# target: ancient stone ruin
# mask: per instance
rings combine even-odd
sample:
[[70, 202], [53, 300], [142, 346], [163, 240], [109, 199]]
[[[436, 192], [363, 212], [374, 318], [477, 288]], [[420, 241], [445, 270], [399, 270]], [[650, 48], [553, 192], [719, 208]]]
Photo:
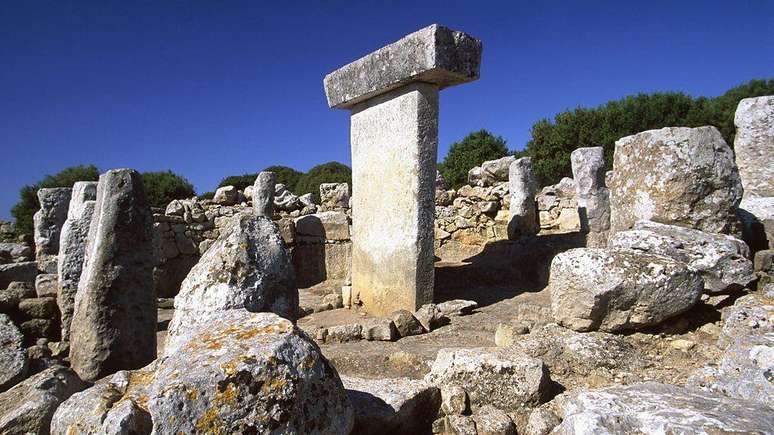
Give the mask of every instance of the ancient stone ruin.
[[36, 215], [34, 242], [14, 237], [11, 224], [0, 223], [0, 434], [107, 434], [251, 433], [418, 434], [774, 433], [774, 169], [774, 96], [741, 100], [736, 115], [737, 132], [734, 152], [714, 127], [674, 127], [645, 131], [616, 141], [612, 167], [607, 167], [603, 147], [577, 148], [570, 156], [573, 177], [539, 188], [531, 158], [506, 157], [481, 163], [469, 171], [467, 184], [452, 190], [436, 170], [439, 89], [477, 79], [482, 43], [463, 33], [433, 24], [327, 75], [324, 84], [330, 107], [351, 109], [353, 183], [320, 184], [319, 195], [296, 195], [271, 172], [261, 172], [249, 187], [222, 186], [212, 200], [178, 199], [161, 208], [149, 207], [139, 172], [118, 168], [102, 174], [99, 182], [78, 182], [71, 188], [40, 189], [41, 211]]
[[[432, 235], [433, 231], [433, 194], [435, 189], [438, 131], [438, 93], [441, 89], [478, 79], [482, 43], [466, 34], [433, 24], [351, 63], [326, 76], [324, 81], [329, 107], [351, 110], [352, 179], [353, 211], [352, 290], [359, 297], [368, 311], [375, 314], [386, 314], [397, 309], [415, 310], [424, 304], [432, 301], [434, 280]], [[389, 202], [381, 200], [385, 195], [393, 199]]]

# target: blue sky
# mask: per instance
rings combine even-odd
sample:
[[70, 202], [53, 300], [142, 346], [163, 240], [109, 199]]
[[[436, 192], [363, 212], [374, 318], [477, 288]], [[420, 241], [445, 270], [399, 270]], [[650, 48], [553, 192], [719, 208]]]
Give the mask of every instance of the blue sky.
[[131, 167], [141, 171], [170, 169], [187, 177], [200, 193], [213, 189], [223, 176], [256, 171], [278, 163], [304, 170], [330, 159], [350, 163], [348, 112], [327, 109], [321, 79], [328, 72], [430, 23], [440, 23], [482, 39], [484, 46], [480, 81], [441, 92], [439, 156], [443, 157], [451, 143], [482, 127], [506, 138], [511, 149], [523, 148], [533, 122], [577, 106], [593, 106], [631, 93], [673, 90], [711, 97], [750, 79], [774, 77], [774, 1], [557, 1], [553, 2], [389, 1], [262, 2], [256, 1], [16, 1], [0, 2], [0, 218], [8, 218], [19, 188], [72, 164], [93, 163], [101, 169]]

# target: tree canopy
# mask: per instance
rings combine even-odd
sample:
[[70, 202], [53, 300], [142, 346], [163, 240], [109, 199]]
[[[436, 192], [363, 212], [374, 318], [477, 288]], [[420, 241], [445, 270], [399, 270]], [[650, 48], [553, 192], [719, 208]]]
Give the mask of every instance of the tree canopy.
[[301, 176], [298, 182], [294, 193], [300, 196], [311, 192], [316, 202], [319, 202], [319, 186], [323, 183], [338, 183], [347, 182], [351, 187], [351, 169], [347, 166], [338, 162], [333, 161], [315, 166]]
[[268, 167], [263, 170], [266, 171], [270, 171], [275, 173], [277, 177], [277, 183], [283, 184], [289, 189], [295, 193], [296, 187], [303, 173], [287, 166], [274, 165]]
[[164, 208], [173, 200], [190, 198], [196, 195], [192, 184], [184, 177], [169, 171], [149, 172], [142, 173], [143, 182], [148, 200], [151, 206], [155, 207]]
[[703, 97], [695, 98], [682, 93], [665, 93], [639, 94], [612, 101], [595, 108], [578, 108], [557, 114], [552, 121], [545, 119], [540, 120], [532, 126], [531, 137], [523, 153], [532, 157], [537, 177], [541, 185], [556, 183], [564, 176], [571, 176], [570, 153], [580, 147], [603, 146], [607, 163], [611, 168], [615, 140], [647, 130], [673, 126], [695, 127], [709, 125], [717, 127], [729, 145], [733, 146], [735, 128], [733, 121], [735, 110], [740, 100], [749, 97], [774, 94], [774, 80], [753, 80], [729, 90], [721, 96], [710, 98]]
[[501, 158], [509, 154], [506, 142], [502, 137], [493, 135], [488, 131], [483, 129], [467, 135], [462, 141], [452, 144], [443, 161], [438, 165], [438, 169], [451, 188], [458, 188], [466, 183], [469, 170], [485, 161]]

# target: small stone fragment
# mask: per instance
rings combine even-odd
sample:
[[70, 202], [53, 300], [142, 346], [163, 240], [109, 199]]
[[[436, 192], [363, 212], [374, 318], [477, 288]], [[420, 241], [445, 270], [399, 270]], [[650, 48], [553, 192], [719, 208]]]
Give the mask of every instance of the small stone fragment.
[[400, 337], [405, 337], [413, 335], [419, 335], [424, 333], [424, 329], [419, 321], [414, 317], [412, 313], [406, 310], [398, 310], [389, 315], [389, 317], [394, 323]]
[[441, 388], [441, 410], [447, 415], [464, 415], [468, 413], [469, 409], [468, 397], [467, 394], [463, 388], [457, 385], [443, 385]]

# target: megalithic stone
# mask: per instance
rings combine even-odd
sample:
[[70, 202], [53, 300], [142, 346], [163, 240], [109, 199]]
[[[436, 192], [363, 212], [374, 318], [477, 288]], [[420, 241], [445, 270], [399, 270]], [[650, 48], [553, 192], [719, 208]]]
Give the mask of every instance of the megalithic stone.
[[415, 310], [425, 303], [432, 302], [434, 279], [433, 229], [438, 127], [438, 93], [440, 89], [478, 79], [482, 46], [480, 41], [466, 34], [438, 25], [430, 25], [343, 67], [325, 77], [324, 84], [329, 107], [351, 110], [352, 180], [352, 280], [353, 294], [358, 294], [367, 312], [382, 316], [398, 309]]
[[522, 157], [511, 163], [509, 167], [510, 219], [508, 226], [508, 235], [510, 240], [515, 240], [521, 237], [534, 235], [538, 233], [540, 229], [535, 198], [537, 191], [537, 181], [534, 173], [532, 161], [530, 157]]
[[56, 274], [56, 270], [61, 230], [67, 216], [72, 189], [63, 187], [59, 188], [42, 188], [37, 191], [37, 195], [41, 208], [33, 215], [34, 231], [34, 238], [36, 250], [36, 259], [39, 268], [46, 273]]
[[734, 123], [737, 128], [734, 143], [735, 158], [744, 191], [744, 199], [756, 197], [774, 197], [774, 95], [742, 99], [738, 104], [735, 114]]
[[253, 208], [256, 216], [265, 216], [269, 218], [273, 216], [274, 197], [276, 181], [277, 178], [275, 173], [270, 171], [261, 171], [258, 175], [254, 183], [253, 192]]
[[581, 226], [581, 230], [587, 233], [587, 247], [605, 247], [607, 243], [607, 233], [610, 227], [610, 214], [609, 191], [606, 185], [606, 177], [603, 147], [583, 147], [575, 150], [571, 153], [571, 167], [576, 186], [577, 198]]
[[70, 335], [70, 358], [72, 367], [82, 379], [92, 381], [120, 370], [140, 368], [156, 358], [156, 337], [157, 315], [152, 273], [154, 262], [152, 235], [152, 217], [140, 174], [132, 169], [115, 169], [100, 176], [94, 213], [89, 229], [86, 258], [76, 296]]
[[70, 325], [72, 321], [74, 298], [77, 291], [83, 266], [89, 229], [94, 210], [98, 182], [76, 182], [74, 185], [68, 211], [67, 219], [62, 227], [58, 261], [58, 288], [57, 301], [61, 315], [61, 331], [62, 341], [69, 341]]

